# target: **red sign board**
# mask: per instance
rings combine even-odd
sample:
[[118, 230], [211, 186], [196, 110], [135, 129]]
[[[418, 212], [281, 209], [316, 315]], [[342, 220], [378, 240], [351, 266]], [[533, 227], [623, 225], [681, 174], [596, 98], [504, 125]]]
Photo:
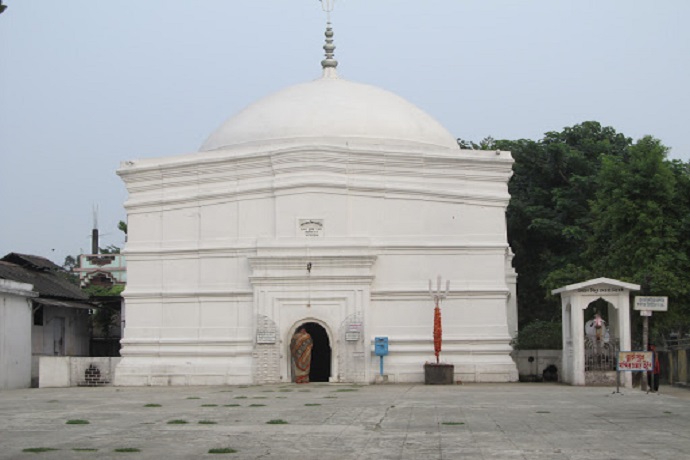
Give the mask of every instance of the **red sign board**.
[[636, 371], [640, 372], [645, 371], [653, 371], [653, 352], [649, 351], [648, 352], [640, 351], [619, 351], [618, 368], [619, 371]]

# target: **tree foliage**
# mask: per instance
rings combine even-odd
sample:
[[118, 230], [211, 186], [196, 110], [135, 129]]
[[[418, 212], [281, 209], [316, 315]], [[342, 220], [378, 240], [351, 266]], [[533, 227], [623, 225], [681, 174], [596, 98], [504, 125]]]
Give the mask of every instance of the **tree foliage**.
[[126, 222], [124, 221], [119, 221], [118, 224], [118, 229], [124, 233], [126, 238], [128, 231], [128, 226]]
[[111, 297], [116, 297], [121, 295], [124, 289], [124, 285], [104, 286], [92, 285], [83, 288], [83, 291], [89, 295], [91, 300], [101, 305], [94, 312], [91, 319], [94, 330], [98, 330], [103, 337], [110, 337], [112, 328], [117, 326], [120, 311], [107, 302], [100, 302]]
[[658, 140], [648, 136], [641, 139], [629, 149], [629, 154], [621, 158], [604, 157], [598, 180], [598, 190], [592, 204], [592, 229], [586, 255], [594, 273], [641, 284], [641, 295], [669, 296], [669, 313], [658, 314], [655, 321], [657, 331], [667, 335], [673, 332], [682, 334], [690, 331], [690, 286], [686, 280], [690, 271], [690, 248], [688, 244], [690, 212], [690, 194], [688, 169], [680, 163], [666, 160], [667, 148]]
[[554, 349], [562, 349], [562, 327], [560, 322], [551, 322], [539, 320], [535, 320], [520, 330], [517, 336], [513, 341], [513, 347], [516, 349], [529, 350]]
[[632, 141], [609, 127], [602, 127], [598, 122], [586, 122], [566, 129], [561, 132], [547, 132], [542, 140], [496, 141], [496, 147], [502, 150], [510, 150], [515, 160], [514, 173], [509, 184], [511, 199], [507, 212], [509, 241], [515, 253], [515, 266], [519, 276], [518, 291], [519, 318], [522, 325], [538, 319], [550, 321], [560, 319], [560, 305], [548, 293], [552, 289], [571, 282], [582, 281], [588, 274], [583, 256], [587, 246], [591, 216], [589, 203], [595, 196], [596, 180], [601, 164], [601, 157], [605, 155], [615, 157], [624, 155]]
[[[555, 132], [547, 132], [541, 140], [490, 140], [491, 148], [511, 151], [515, 161], [509, 188], [511, 199], [507, 212], [509, 242], [515, 253], [514, 265], [518, 273], [518, 304], [521, 329], [532, 322], [558, 322], [560, 318], [560, 301], [549, 294], [552, 289], [599, 276], [615, 278], [641, 284], [642, 295], [669, 295], [669, 312], [654, 319], [657, 330], [663, 334], [688, 332], [690, 320], [690, 287], [686, 281], [690, 266], [690, 164], [666, 159], [667, 149], [660, 141], [648, 136], [635, 142], [611, 128], [589, 121]], [[482, 146], [459, 140], [460, 145]]]

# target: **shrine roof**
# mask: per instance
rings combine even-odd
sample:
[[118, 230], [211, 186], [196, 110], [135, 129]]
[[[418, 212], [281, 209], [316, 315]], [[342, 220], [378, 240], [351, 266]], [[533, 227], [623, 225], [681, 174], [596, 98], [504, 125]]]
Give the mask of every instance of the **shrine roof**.
[[568, 285], [551, 291], [552, 294], [560, 294], [566, 292], [587, 288], [593, 286], [605, 284], [611, 286], [618, 287], [629, 290], [634, 291], [640, 290], [640, 285], [625, 282], [618, 280], [602, 277], [593, 279], [579, 283]]

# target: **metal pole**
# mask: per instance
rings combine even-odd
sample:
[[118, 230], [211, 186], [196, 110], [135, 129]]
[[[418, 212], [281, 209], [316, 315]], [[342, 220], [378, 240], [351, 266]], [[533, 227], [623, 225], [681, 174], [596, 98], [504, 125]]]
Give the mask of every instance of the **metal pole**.
[[656, 357], [656, 352], [653, 353], [652, 362], [652, 368], [653, 370], [651, 376], [651, 386], [650, 391], [654, 392], [656, 381], [655, 383], [656, 377], [654, 371], [656, 364], [655, 365]]
[[[648, 351], [648, 324], [649, 326], [648, 320], [648, 316], [643, 316], [643, 331], [642, 344], [644, 352]], [[647, 383], [647, 379], [648, 373], [643, 371], [643, 376], [641, 384], [641, 389], [644, 391], [649, 391]]]
[[380, 356], [380, 375], [383, 376], [384, 372], [383, 360], [383, 356]]

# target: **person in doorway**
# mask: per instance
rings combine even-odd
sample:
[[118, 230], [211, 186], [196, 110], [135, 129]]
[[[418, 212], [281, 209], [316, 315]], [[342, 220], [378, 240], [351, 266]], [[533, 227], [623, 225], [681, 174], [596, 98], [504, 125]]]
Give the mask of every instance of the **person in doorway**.
[[649, 345], [649, 351], [653, 351], [653, 372], [647, 372], [648, 383], [648, 387], [650, 391], [658, 392], [659, 387], [660, 373], [660, 364], [656, 350], [655, 345]]
[[311, 337], [307, 332], [305, 328], [300, 328], [293, 336], [291, 340], [290, 349], [292, 360], [293, 375], [296, 383], [309, 383], [309, 377], [313, 344], [313, 341]]

